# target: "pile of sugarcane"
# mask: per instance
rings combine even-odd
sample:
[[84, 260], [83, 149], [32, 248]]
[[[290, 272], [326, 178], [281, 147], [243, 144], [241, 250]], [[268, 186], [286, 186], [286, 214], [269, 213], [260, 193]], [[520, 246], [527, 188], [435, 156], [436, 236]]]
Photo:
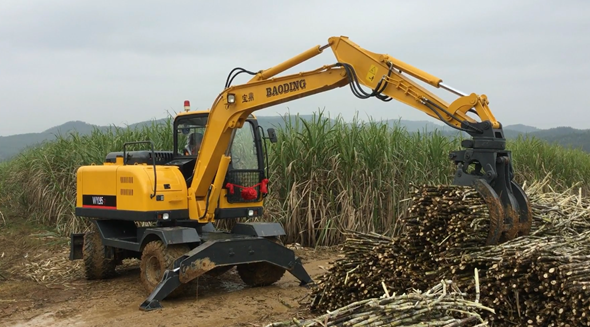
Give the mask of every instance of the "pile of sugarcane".
[[345, 232], [346, 240], [343, 247], [344, 257], [335, 261], [329, 272], [323, 275], [316, 281], [316, 285], [313, 290], [314, 298], [311, 304], [312, 310], [319, 311], [332, 310], [354, 302], [382, 296], [384, 292], [382, 282], [387, 283], [390, 288], [397, 289], [413, 280], [403, 277], [409, 273], [407, 267], [396, 266], [398, 255], [404, 251], [389, 238], [373, 233], [368, 234], [349, 231]]
[[[538, 184], [527, 189], [534, 213], [533, 233], [496, 246], [484, 246], [489, 222], [487, 208], [477, 192], [468, 187], [452, 186], [423, 186], [415, 188], [411, 206], [403, 220], [404, 230], [400, 235], [391, 238], [375, 234], [367, 234], [348, 231], [344, 248], [345, 256], [334, 263], [330, 271], [319, 279], [312, 292], [311, 311], [318, 312], [332, 310], [385, 294], [384, 284], [392, 292], [403, 294], [416, 289], [427, 289], [442, 279], [450, 279], [467, 292], [481, 296], [482, 304], [495, 309], [495, 313], [484, 313], [483, 317], [497, 326], [520, 325], [590, 325], [590, 262], [590, 232], [584, 232], [585, 226], [590, 226], [590, 204], [571, 192], [546, 196], [540, 191], [547, 187]], [[480, 271], [481, 289], [477, 291], [473, 276], [475, 267]]]
[[481, 313], [485, 311], [493, 313], [493, 309], [484, 306], [480, 303], [465, 299], [465, 295], [452, 281], [444, 280], [425, 292], [417, 290], [404, 294], [389, 294], [386, 284], [382, 284], [385, 294], [378, 298], [372, 298], [351, 303], [326, 314], [311, 319], [299, 320], [295, 318], [288, 321], [269, 324], [265, 327], [286, 327], [297, 326], [304, 327], [337, 326], [460, 326], [484, 326], [488, 323], [482, 318]]
[[[346, 238], [343, 248], [345, 257], [335, 262], [330, 273], [323, 276], [318, 280], [318, 285], [314, 290], [314, 298], [311, 305], [312, 310], [331, 310], [358, 300], [381, 296], [383, 292], [380, 284], [383, 280], [397, 291], [404, 291], [414, 289], [427, 289], [442, 279], [452, 277], [448, 272], [456, 272], [464, 268], [458, 260], [460, 252], [468, 248], [479, 249], [487, 237], [487, 207], [472, 188], [457, 186], [423, 186], [415, 189], [412, 205], [403, 220], [404, 232], [398, 237], [390, 238], [376, 234], [368, 234], [349, 231], [345, 232]], [[473, 270], [463, 269], [467, 279], [472, 280]]]
[[545, 326], [590, 326], [590, 231], [572, 237], [556, 236], [534, 237], [536, 236], [523, 237], [507, 242], [499, 246], [488, 248], [474, 255], [485, 268], [485, 272], [480, 281], [481, 285], [482, 303], [496, 309], [496, 314], [487, 318], [502, 327], [508, 322], [524, 325]]
[[525, 190], [532, 205], [533, 217], [533, 228], [531, 235], [541, 236], [552, 235], [575, 235], [590, 230], [590, 197], [584, 195], [581, 188], [575, 185], [562, 192], [555, 191], [548, 183], [551, 176], [547, 176], [546, 179], [534, 183]]
[[416, 285], [421, 288], [428, 287], [433, 281], [441, 278], [466, 279], [471, 282], [475, 266], [471, 266], [469, 262], [462, 262], [461, 258], [471, 252], [478, 251], [484, 246], [488, 235], [489, 219], [489, 211], [484, 201], [473, 188], [461, 186], [424, 186], [416, 187], [412, 199], [412, 204], [402, 222], [405, 226], [404, 232], [393, 242], [400, 244], [404, 251], [397, 255], [404, 260], [397, 263], [402, 266], [409, 264], [419, 274], [414, 278], [427, 285]]

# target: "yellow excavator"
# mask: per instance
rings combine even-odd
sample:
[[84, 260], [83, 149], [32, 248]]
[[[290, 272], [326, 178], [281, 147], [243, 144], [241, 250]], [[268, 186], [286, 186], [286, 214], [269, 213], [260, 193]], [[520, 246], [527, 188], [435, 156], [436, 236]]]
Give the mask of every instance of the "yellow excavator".
[[[374, 53], [362, 48], [345, 36], [330, 37], [327, 45], [315, 46], [286, 61], [268, 69], [254, 72], [238, 67], [229, 74], [224, 88], [207, 111], [190, 111], [190, 103], [185, 100], [185, 112], [178, 113], [173, 122], [173, 150], [157, 151], [151, 141], [127, 142], [120, 152], [109, 153], [102, 165], [82, 166], [77, 172], [77, 196], [76, 215], [92, 220], [92, 231], [80, 234], [72, 234], [70, 259], [84, 259], [85, 272], [88, 279], [112, 278], [116, 266], [126, 258], [140, 258], [140, 278], [150, 295], [139, 307], [143, 310], [159, 309], [163, 299], [179, 292], [183, 285], [204, 274], [222, 274], [235, 266], [242, 281], [251, 286], [273, 285], [287, 271], [299, 280], [302, 286], [313, 282], [294, 252], [280, 243], [280, 237], [286, 233], [278, 222], [237, 222], [230, 231], [216, 230], [212, 222], [235, 218], [261, 218], [264, 208], [263, 203], [268, 192], [267, 141], [276, 142], [276, 132], [270, 127], [266, 135], [253, 113], [261, 109], [348, 85], [355, 96], [362, 99], [373, 98], [388, 102], [394, 99], [422, 111], [456, 129], [468, 133], [472, 138], [461, 142], [464, 149], [451, 152], [450, 159], [456, 164], [455, 185], [469, 185], [478, 190], [490, 208], [490, 229], [486, 244], [495, 244], [529, 233], [532, 219], [531, 210], [525, 193], [513, 180], [513, 170], [502, 127], [490, 111], [487, 96], [461, 92], [443, 83], [441, 79], [385, 54]], [[336, 58], [335, 63], [314, 70], [276, 77], [280, 73], [320, 54], [330, 47]], [[411, 79], [417, 79], [434, 87], [446, 89], [459, 97], [449, 105]], [[232, 86], [233, 79], [242, 72], [253, 76], [247, 83]], [[149, 150], [127, 150], [131, 146], [143, 143], [151, 146]]]

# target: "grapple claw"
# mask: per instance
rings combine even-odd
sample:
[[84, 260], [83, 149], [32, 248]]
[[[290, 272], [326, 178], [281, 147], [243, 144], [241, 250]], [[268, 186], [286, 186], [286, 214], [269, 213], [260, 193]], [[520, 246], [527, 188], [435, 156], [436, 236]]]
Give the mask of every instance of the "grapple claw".
[[511, 183], [511, 190], [506, 190], [507, 197], [509, 202], [505, 203], [495, 190], [483, 179], [477, 179], [473, 181], [473, 186], [478, 192], [488, 207], [490, 216], [490, 225], [486, 245], [493, 245], [501, 243], [529, 233], [532, 221], [532, 216], [529, 204], [524, 191], [514, 182]]
[[504, 209], [496, 192], [492, 189], [490, 185], [483, 180], [478, 179], [474, 181], [473, 186], [485, 202], [489, 210], [490, 218], [488, 236], [486, 240], [486, 245], [499, 244], [504, 228]]
[[489, 122], [471, 124], [482, 133], [469, 133], [473, 136], [473, 140], [464, 140], [461, 145], [468, 149], [451, 152], [450, 159], [454, 161], [457, 167], [453, 184], [473, 187], [477, 190], [488, 206], [490, 214], [490, 228], [487, 240], [487, 245], [498, 244], [529, 233], [532, 223], [532, 212], [526, 194], [521, 187], [513, 181], [513, 176], [511, 152], [504, 149], [506, 141], [502, 129], [494, 129]]
[[515, 199], [518, 204], [518, 208], [517, 212], [519, 221], [518, 222], [518, 235], [528, 235], [532, 226], [532, 210], [527, 196], [525, 192], [519, 185], [512, 181], [512, 189]]

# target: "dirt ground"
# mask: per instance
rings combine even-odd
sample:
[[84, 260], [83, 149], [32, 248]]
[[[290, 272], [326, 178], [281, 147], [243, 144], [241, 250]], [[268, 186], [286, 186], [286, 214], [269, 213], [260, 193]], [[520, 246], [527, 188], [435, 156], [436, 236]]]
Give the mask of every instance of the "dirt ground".
[[[198, 287], [195, 293], [178, 299], [165, 299], [162, 303], [164, 309], [149, 312], [139, 311], [139, 306], [148, 295], [139, 282], [139, 265], [137, 261], [130, 261], [118, 268], [119, 276], [113, 279], [101, 281], [88, 281], [83, 278], [82, 261], [68, 261], [69, 250], [67, 238], [59, 237], [54, 233], [17, 224], [12, 226], [0, 225], [0, 326], [159, 326], [260, 326], [297, 317], [310, 316], [304, 302], [309, 299], [309, 289], [299, 286], [297, 280], [288, 273], [277, 283], [269, 287], [251, 288], [243, 284], [234, 269], [218, 277], [203, 277], [198, 279]], [[339, 257], [335, 249], [316, 250], [295, 248], [309, 274], [315, 279], [329, 268], [331, 262]]]

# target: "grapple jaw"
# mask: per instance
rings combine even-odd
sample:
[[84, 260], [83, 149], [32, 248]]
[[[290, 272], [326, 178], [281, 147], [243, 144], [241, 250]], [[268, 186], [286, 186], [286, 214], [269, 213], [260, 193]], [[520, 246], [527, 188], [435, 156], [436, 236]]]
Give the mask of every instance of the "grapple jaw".
[[477, 179], [473, 181], [473, 186], [479, 193], [486, 203], [488, 207], [490, 215], [490, 228], [488, 232], [488, 237], [486, 241], [486, 245], [498, 244], [529, 233], [532, 221], [532, 215], [528, 201], [524, 192], [518, 185], [512, 182], [510, 187], [499, 193], [503, 195], [506, 194], [509, 196], [503, 197], [483, 179]]
[[484, 132], [473, 135], [473, 139], [463, 141], [462, 145], [468, 149], [451, 152], [450, 158], [457, 164], [457, 168], [453, 184], [474, 187], [479, 193], [487, 205], [490, 213], [490, 228], [486, 245], [498, 244], [529, 233], [532, 222], [532, 213], [528, 199], [522, 188], [513, 181], [513, 174], [510, 151], [505, 150], [505, 140], [501, 129], [492, 129], [489, 123], [483, 122], [475, 125]]

